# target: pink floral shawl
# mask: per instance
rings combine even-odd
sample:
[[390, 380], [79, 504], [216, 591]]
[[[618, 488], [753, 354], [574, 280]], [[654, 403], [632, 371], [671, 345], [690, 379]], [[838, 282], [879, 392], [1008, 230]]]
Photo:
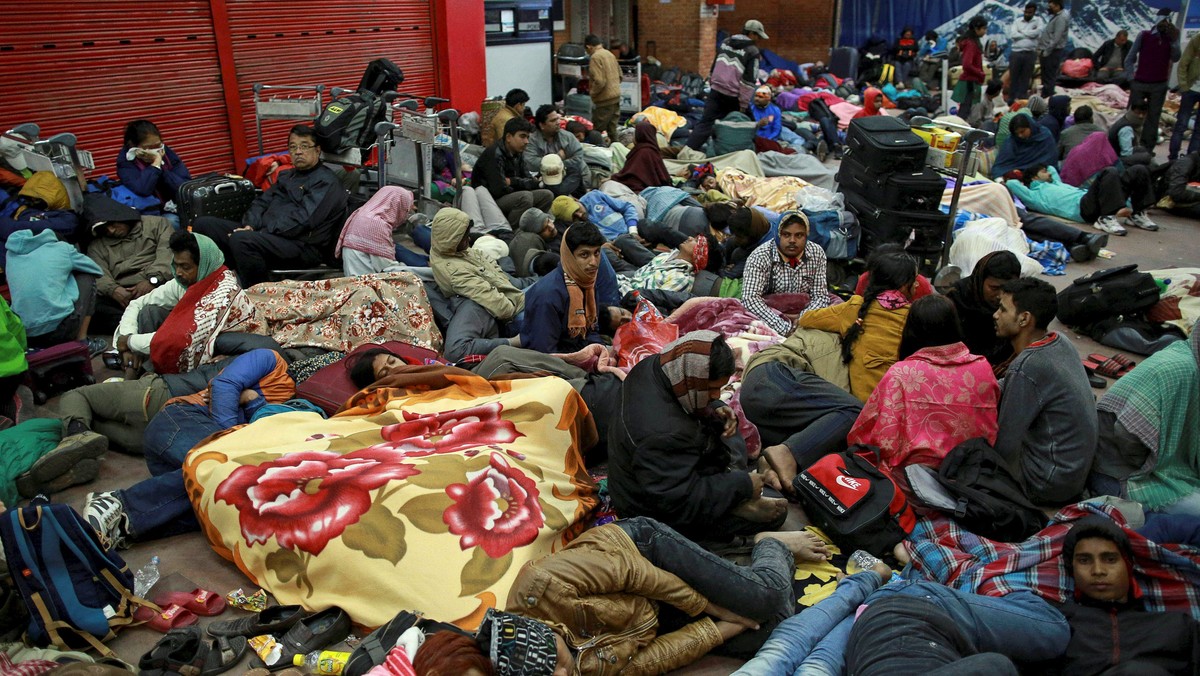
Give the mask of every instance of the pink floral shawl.
[[984, 437], [993, 444], [997, 431], [998, 384], [986, 359], [970, 353], [962, 341], [949, 345], [925, 348], [891, 366], [869, 398], [848, 436], [848, 443], [874, 445], [881, 449], [881, 468], [890, 471], [916, 462], [936, 469], [950, 450], [963, 441], [977, 437]]

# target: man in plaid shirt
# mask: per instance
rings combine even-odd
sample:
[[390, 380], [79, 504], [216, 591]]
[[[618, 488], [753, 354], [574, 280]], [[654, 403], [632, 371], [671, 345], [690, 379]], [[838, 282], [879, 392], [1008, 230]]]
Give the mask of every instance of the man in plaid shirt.
[[808, 240], [809, 222], [802, 212], [790, 211], [782, 214], [777, 239], [762, 243], [747, 258], [743, 278], [742, 301], [746, 308], [779, 334], [785, 336], [791, 334], [799, 314], [785, 314], [771, 308], [763, 298], [769, 294], [808, 294], [810, 301], [804, 311], [827, 307], [829, 303], [826, 254], [820, 246]]

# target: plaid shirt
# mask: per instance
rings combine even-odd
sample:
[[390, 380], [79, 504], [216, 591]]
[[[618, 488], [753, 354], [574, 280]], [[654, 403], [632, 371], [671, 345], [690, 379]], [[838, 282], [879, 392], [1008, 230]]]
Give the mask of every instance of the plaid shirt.
[[781, 254], [775, 241], [768, 240], [757, 247], [747, 258], [743, 278], [742, 301], [746, 308], [779, 334], [786, 336], [792, 331], [792, 324], [779, 313], [768, 306], [763, 297], [770, 294], [791, 293], [803, 293], [808, 295], [810, 300], [805, 311], [827, 307], [829, 303], [827, 276], [827, 261], [824, 249], [808, 240], [798, 265], [792, 268]]
[[1086, 516], [1097, 515], [1110, 517], [1125, 531], [1134, 554], [1131, 574], [1141, 588], [1146, 609], [1150, 611], [1181, 611], [1200, 619], [1200, 550], [1184, 545], [1161, 545], [1151, 542], [1125, 525], [1124, 517], [1112, 506], [1084, 502], [1062, 508], [1045, 528], [1023, 542], [1006, 543], [985, 539], [963, 529], [954, 522], [942, 516], [921, 519], [905, 544], [912, 558], [912, 566], [926, 578], [959, 590], [990, 596], [1002, 596], [1017, 590], [1027, 589], [1053, 603], [1064, 603], [1073, 594], [1073, 578], [1061, 557], [1063, 541], [1073, 522]]

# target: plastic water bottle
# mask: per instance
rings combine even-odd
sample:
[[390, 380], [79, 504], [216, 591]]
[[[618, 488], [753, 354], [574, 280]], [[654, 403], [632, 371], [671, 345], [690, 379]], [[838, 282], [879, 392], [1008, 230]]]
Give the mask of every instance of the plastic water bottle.
[[134, 595], [140, 598], [146, 598], [146, 595], [149, 591], [160, 578], [160, 570], [159, 568], [160, 560], [158, 556], [152, 556], [149, 562], [144, 566], [136, 571], [134, 578]]
[[339, 676], [347, 664], [351, 654], [346, 652], [326, 651], [313, 651], [305, 655], [296, 655], [293, 659], [293, 666], [299, 667], [305, 674], [313, 674], [325, 676]]
[[880, 559], [863, 550], [858, 550], [851, 554], [850, 560], [853, 561], [860, 571], [872, 570], [876, 564], [880, 563]]

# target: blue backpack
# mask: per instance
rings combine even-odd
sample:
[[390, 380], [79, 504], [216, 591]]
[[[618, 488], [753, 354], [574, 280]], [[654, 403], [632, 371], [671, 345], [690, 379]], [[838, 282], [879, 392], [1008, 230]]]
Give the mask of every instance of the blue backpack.
[[134, 611], [140, 606], [160, 610], [149, 602], [133, 596], [133, 576], [120, 556], [103, 548], [96, 534], [83, 518], [68, 505], [50, 503], [41, 495], [22, 508], [13, 508], [0, 515], [0, 535], [13, 581], [29, 612], [27, 640], [38, 645], [52, 645], [62, 650], [83, 650], [93, 648], [105, 655], [113, 654], [103, 643], [114, 638], [115, 629], [134, 624]]

